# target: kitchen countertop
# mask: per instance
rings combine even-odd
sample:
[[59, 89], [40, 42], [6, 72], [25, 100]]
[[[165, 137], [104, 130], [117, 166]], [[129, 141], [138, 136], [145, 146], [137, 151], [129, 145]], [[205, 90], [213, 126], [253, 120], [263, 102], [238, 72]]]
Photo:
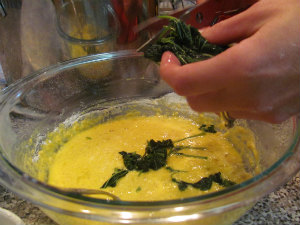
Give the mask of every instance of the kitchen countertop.
[[[300, 225], [300, 173], [299, 173], [286, 184], [276, 190], [263, 198], [258, 202], [255, 205], [250, 211], [237, 221], [233, 225]], [[27, 201], [20, 198], [0, 186], [0, 206], [13, 212], [19, 216], [24, 221], [26, 225], [57, 225], [37, 207]]]

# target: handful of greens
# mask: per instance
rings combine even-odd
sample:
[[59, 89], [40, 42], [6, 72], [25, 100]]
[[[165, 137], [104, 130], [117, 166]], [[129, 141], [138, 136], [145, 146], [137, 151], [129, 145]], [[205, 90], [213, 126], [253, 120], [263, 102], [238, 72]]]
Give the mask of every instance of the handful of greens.
[[[152, 60], [158, 63], [161, 61], [162, 54], [166, 51], [170, 51], [176, 55], [182, 65], [204, 60], [208, 59], [219, 54], [229, 48], [228, 44], [225, 46], [213, 44], [207, 41], [200, 33], [196, 28], [186, 24], [181, 20], [171, 16], [160, 16], [160, 18], [167, 19], [171, 22], [169, 25], [164, 27], [163, 31], [161, 33], [156, 42], [148, 47], [143, 47], [140, 51], [144, 51], [144, 57]], [[221, 118], [224, 122], [225, 126], [229, 128], [233, 127], [234, 123], [234, 119], [229, 116], [227, 112], [221, 112], [220, 114]]]
[[222, 52], [228, 48], [228, 46], [224, 46], [213, 44], [207, 41], [200, 33], [196, 28], [186, 24], [182, 21], [174, 17], [168, 16], [160, 16], [160, 18], [169, 19], [170, 23], [169, 25], [164, 27], [164, 29], [155, 44], [148, 47], [144, 52], [144, 57], [148, 58], [156, 62], [160, 62], [162, 54], [166, 51], [170, 51], [174, 53], [181, 63], [182, 64], [186, 64], [208, 59]]

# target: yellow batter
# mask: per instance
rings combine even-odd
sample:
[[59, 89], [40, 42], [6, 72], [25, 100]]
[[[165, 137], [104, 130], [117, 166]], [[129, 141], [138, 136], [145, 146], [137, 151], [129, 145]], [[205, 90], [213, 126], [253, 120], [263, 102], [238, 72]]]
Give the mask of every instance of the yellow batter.
[[[145, 153], [145, 146], [150, 139], [159, 140], [172, 139], [173, 141], [196, 134], [200, 133], [199, 125], [190, 119], [173, 116], [169, 117], [160, 115], [146, 117], [129, 115], [112, 120], [78, 133], [62, 146], [55, 155], [49, 168], [47, 182], [51, 185], [67, 188], [78, 188], [99, 189], [111, 176], [116, 168], [125, 169], [122, 157], [118, 152], [135, 152], [141, 155]], [[116, 187], [108, 187], [102, 190], [109, 192], [124, 200], [150, 201], [174, 199], [198, 195], [219, 190], [223, 187], [214, 182], [211, 189], [207, 191], [202, 191], [191, 186], [183, 191], [179, 190], [177, 183], [173, 182], [172, 178], [190, 183], [194, 183], [214, 173], [221, 172], [223, 178], [239, 183], [254, 175], [247, 172], [241, 156], [237, 150], [237, 144], [232, 144], [229, 137], [236, 134], [242, 136], [241, 140], [245, 141], [248, 148], [255, 151], [254, 139], [250, 131], [244, 128], [236, 126], [226, 132], [206, 133], [202, 136], [178, 142], [174, 145], [201, 147], [205, 150], [186, 149], [179, 152], [191, 155], [207, 157], [206, 159], [173, 155], [168, 157], [166, 166], [156, 171], [152, 170], [148, 172], [129, 171], [127, 175], [118, 181]], [[166, 167], [182, 171], [176, 173], [169, 171]], [[46, 156], [42, 149], [40, 157]]]

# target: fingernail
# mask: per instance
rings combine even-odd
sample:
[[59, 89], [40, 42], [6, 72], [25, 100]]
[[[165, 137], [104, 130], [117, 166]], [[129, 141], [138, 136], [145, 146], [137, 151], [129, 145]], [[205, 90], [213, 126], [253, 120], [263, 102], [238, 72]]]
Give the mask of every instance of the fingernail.
[[170, 52], [166, 52], [162, 55], [161, 64], [161, 65], [165, 65], [169, 64], [180, 65], [180, 63], [176, 56], [172, 53]]

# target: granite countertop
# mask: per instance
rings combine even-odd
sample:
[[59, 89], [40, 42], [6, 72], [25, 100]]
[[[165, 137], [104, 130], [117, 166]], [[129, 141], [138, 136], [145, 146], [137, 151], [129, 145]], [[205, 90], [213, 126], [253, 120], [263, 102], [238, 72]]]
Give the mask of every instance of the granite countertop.
[[[258, 202], [255, 205], [250, 211], [237, 221], [233, 225], [300, 225], [300, 219], [300, 173], [299, 173], [286, 184], [276, 190], [263, 198]], [[4, 188], [0, 186], [0, 206], [13, 212], [19, 216], [24, 221], [26, 225], [58, 225], [48, 217], [37, 207], [25, 200], [21, 199]]]

